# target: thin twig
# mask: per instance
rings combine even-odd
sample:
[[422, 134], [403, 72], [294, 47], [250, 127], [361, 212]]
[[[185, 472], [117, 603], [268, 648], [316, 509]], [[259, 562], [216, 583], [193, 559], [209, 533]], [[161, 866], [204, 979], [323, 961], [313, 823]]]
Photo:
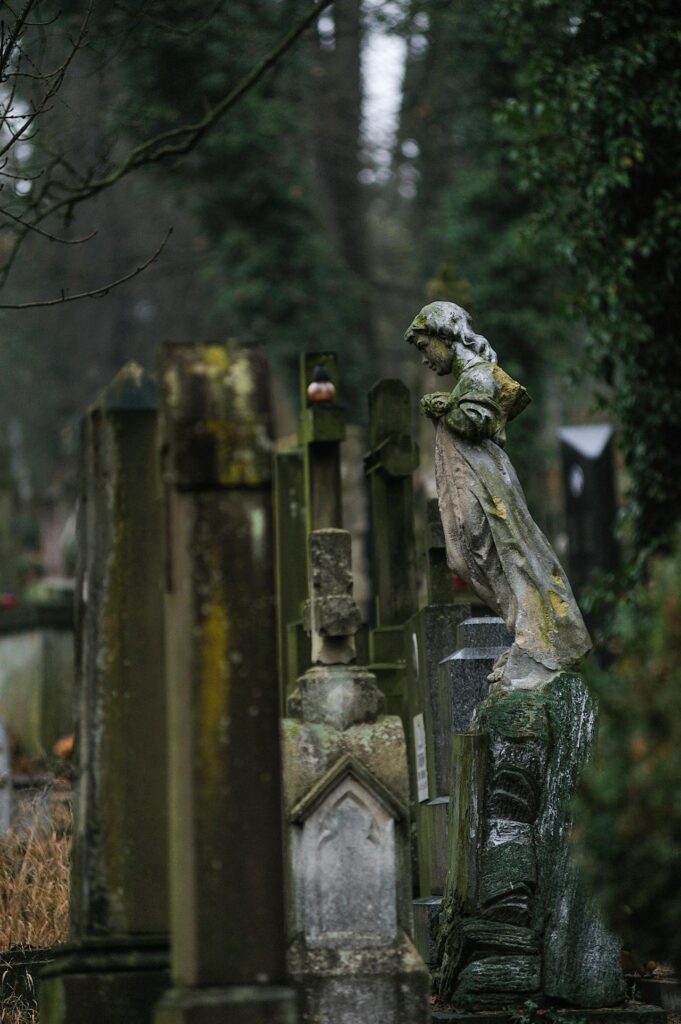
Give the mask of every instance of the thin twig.
[[127, 282], [140, 274], [158, 259], [166, 245], [173, 230], [171, 226], [159, 247], [147, 260], [132, 271], [120, 278], [101, 287], [72, 295], [67, 295], [63, 289], [60, 298], [16, 304], [0, 303], [0, 310], [19, 310], [51, 307], [87, 298], [99, 298], [105, 296], [114, 289]]
[[[89, 241], [97, 235], [97, 230], [93, 230], [90, 234], [76, 239], [68, 239], [54, 234], [28, 222], [4, 208], [0, 207], [0, 216], [5, 216], [32, 232], [34, 232], [52, 242], [56, 242], [66, 245], [79, 245]], [[0, 223], [0, 231], [3, 227]], [[10, 175], [5, 175], [9, 177], [15, 177]]]
[[66, 207], [71, 213], [74, 206], [98, 193], [111, 187], [126, 175], [142, 166], [158, 162], [172, 156], [183, 155], [190, 151], [207, 132], [282, 58], [305, 31], [334, 0], [321, 0], [318, 4], [221, 100], [206, 112], [201, 120], [193, 124], [183, 125], [163, 132], [135, 147], [113, 172], [103, 178], [93, 181], [79, 193], [58, 201], [42, 214], [40, 220]]

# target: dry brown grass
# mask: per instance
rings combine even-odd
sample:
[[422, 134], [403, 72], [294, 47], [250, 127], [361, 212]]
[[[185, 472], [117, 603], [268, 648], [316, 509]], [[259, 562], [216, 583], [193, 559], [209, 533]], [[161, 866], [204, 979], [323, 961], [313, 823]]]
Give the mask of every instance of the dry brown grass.
[[37, 1010], [33, 1007], [28, 1005], [19, 997], [12, 996], [8, 1001], [4, 999], [0, 1008], [0, 1024], [39, 1024], [39, 1019]]
[[8, 950], [16, 946], [49, 947], [66, 940], [68, 925], [70, 836], [54, 829], [48, 834], [37, 826], [26, 832], [11, 832], [0, 840], [0, 950]]
[[[44, 814], [37, 814], [33, 823], [0, 836], [0, 949], [5, 951], [20, 947], [46, 948], [63, 942], [67, 939], [70, 883], [70, 826], [68, 810], [59, 804], [57, 819], [46, 825]], [[0, 1001], [0, 1024], [38, 1024], [38, 1015], [33, 1006], [16, 993], [8, 995], [5, 990]], [[0, 982], [9, 971], [0, 951]], [[22, 820], [31, 821], [30, 811]]]

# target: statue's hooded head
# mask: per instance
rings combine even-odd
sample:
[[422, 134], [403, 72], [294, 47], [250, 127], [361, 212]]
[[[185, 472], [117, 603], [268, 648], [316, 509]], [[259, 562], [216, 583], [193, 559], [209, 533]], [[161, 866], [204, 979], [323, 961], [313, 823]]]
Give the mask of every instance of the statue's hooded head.
[[473, 331], [470, 314], [457, 304], [445, 301], [437, 301], [424, 306], [412, 322], [405, 335], [405, 340], [412, 345], [418, 333], [439, 337], [453, 351], [457, 343], [461, 343], [487, 361], [497, 363], [497, 356], [487, 339]]

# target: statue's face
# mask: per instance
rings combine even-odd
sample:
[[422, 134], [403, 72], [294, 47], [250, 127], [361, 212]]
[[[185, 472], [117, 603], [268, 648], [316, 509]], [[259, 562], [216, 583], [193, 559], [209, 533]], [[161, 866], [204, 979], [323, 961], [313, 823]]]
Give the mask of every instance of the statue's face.
[[422, 360], [423, 364], [428, 366], [439, 375], [445, 375], [451, 372], [454, 359], [454, 353], [441, 338], [419, 331], [413, 335], [413, 343], [423, 356]]

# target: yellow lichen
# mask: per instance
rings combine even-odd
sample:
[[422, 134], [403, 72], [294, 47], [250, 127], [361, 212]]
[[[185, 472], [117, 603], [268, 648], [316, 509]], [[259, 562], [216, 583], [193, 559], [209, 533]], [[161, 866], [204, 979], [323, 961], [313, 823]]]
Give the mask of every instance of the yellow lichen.
[[201, 681], [199, 702], [201, 730], [201, 745], [205, 760], [206, 781], [208, 785], [218, 787], [221, 780], [221, 753], [219, 748], [225, 740], [229, 722], [229, 664], [226, 656], [228, 645], [228, 623], [226, 611], [218, 595], [211, 603], [201, 629]]
[[507, 511], [504, 502], [499, 497], [493, 496], [492, 499], [495, 509], [495, 513], [498, 517], [503, 519], [507, 519]]
[[568, 603], [565, 598], [562, 597], [554, 591], [550, 589], [549, 596], [554, 613], [559, 617], [562, 618], [566, 617], [568, 610]]

